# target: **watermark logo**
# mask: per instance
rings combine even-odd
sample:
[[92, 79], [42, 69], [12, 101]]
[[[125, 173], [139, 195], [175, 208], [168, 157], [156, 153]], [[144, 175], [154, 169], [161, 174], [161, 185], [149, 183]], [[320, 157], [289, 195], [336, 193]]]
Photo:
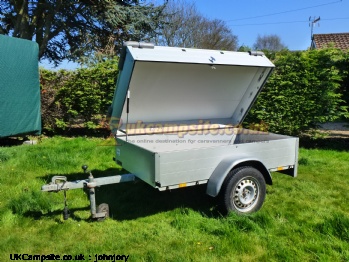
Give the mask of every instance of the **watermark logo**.
[[110, 123], [110, 129], [112, 133], [116, 133], [117, 130], [123, 129], [127, 135], [142, 135], [165, 134], [177, 134], [179, 138], [183, 138], [186, 135], [220, 135], [255, 134], [264, 133], [268, 132], [268, 125], [263, 121], [259, 123], [250, 124], [246, 130], [242, 125], [224, 125], [216, 123], [212, 123], [208, 120], [200, 120], [196, 123], [191, 124], [181, 123], [145, 123], [141, 120], [139, 120], [135, 123], [126, 123], [124, 126], [122, 119], [116, 118], [111, 118]]

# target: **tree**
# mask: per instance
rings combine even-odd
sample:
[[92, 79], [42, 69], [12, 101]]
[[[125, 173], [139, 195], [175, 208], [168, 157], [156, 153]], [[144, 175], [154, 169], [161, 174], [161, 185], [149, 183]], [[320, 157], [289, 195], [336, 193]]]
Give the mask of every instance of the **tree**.
[[202, 36], [196, 40], [199, 40], [197, 46], [198, 48], [202, 48], [218, 50], [237, 50], [237, 36], [233, 35], [231, 30], [229, 29], [224, 21], [217, 19], [212, 20], [204, 19], [201, 29], [199, 32]]
[[160, 30], [159, 34], [159, 38], [155, 40], [158, 44], [168, 46], [179, 46], [184, 47], [192, 45], [192, 36], [196, 31], [195, 25], [197, 25], [201, 19], [195, 5], [192, 3], [185, 4], [184, 0], [180, 0], [179, 2], [171, 1], [168, 3], [164, 11], [165, 15], [165, 19], [162, 30]]
[[252, 50], [249, 46], [245, 45], [241, 45], [238, 49], [239, 52], [247, 52], [251, 50]]
[[254, 45], [253, 44], [254, 49], [259, 50], [279, 51], [287, 48], [282, 42], [280, 37], [277, 35], [272, 34], [270, 35], [266, 35], [262, 36], [258, 35], [258, 36]]
[[194, 3], [183, 0], [175, 1], [171, 0], [167, 5], [164, 11], [165, 18], [165, 22], [159, 34], [159, 37], [156, 42], [161, 45], [174, 46], [188, 47], [203, 48], [221, 50], [236, 50], [237, 46], [237, 38], [223, 20], [215, 19], [213, 20], [206, 18], [199, 13]]
[[156, 7], [152, 4], [148, 4], [144, 1], [134, 0], [71, 0], [67, 1], [61, 0], [52, 1], [40, 0], [7, 0], [1, 2], [0, 15], [0, 33], [20, 38], [31, 40], [35, 40], [39, 46], [39, 58], [44, 58], [57, 64], [65, 59], [74, 60], [82, 56], [98, 50], [113, 47], [115, 51], [119, 48], [122, 42], [128, 40], [133, 40], [137, 41], [150, 39], [155, 33], [161, 22], [161, 15], [164, 5]]

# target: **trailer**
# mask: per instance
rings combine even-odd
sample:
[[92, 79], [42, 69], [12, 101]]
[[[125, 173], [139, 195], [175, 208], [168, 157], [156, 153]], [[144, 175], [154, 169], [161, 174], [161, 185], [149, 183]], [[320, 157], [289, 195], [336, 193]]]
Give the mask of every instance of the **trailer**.
[[101, 219], [108, 215], [109, 209], [107, 203], [96, 207], [94, 187], [105, 184], [126, 182], [138, 179], [161, 191], [206, 184], [208, 195], [219, 198], [224, 211], [242, 214], [255, 212], [262, 207], [266, 193], [266, 184], [272, 185], [271, 172], [276, 171], [296, 177], [297, 173], [298, 149], [299, 138], [241, 128], [242, 122], [271, 74], [274, 66], [262, 52], [237, 52], [154, 46], [148, 43], [128, 42], [123, 47], [119, 63], [119, 75], [112, 105], [110, 126], [116, 141], [115, 162], [129, 172], [128, 174], [94, 179], [91, 173], [87, 180], [68, 182], [66, 177], [54, 177], [51, 184], [42, 186], [42, 191], [57, 191], [78, 188], [86, 188], [90, 191], [91, 217]]

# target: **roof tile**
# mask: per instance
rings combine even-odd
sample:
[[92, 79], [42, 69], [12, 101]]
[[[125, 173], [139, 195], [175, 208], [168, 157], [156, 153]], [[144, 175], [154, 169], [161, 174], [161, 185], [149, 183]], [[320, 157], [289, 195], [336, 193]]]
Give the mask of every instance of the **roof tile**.
[[344, 50], [348, 50], [349, 48], [349, 33], [333, 33], [329, 34], [314, 34], [313, 37], [313, 43], [315, 44], [315, 48], [320, 49], [318, 48], [323, 48], [329, 45], [334, 44], [335, 47]]

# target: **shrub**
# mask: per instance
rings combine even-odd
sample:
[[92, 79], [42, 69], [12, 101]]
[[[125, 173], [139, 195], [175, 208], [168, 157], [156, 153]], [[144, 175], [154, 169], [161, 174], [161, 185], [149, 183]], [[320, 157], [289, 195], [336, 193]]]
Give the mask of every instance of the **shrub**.
[[77, 120], [81, 120], [85, 127], [93, 128], [97, 127], [97, 124], [104, 115], [106, 115], [108, 108], [111, 104], [116, 84], [116, 80], [118, 71], [117, 66], [117, 62], [115, 59], [111, 59], [97, 64], [90, 68], [85, 68], [77, 69], [60, 90], [57, 95], [57, 99], [61, 104], [62, 108], [66, 114], [63, 120], [67, 125]]
[[42, 121], [42, 125], [44, 130], [52, 132], [56, 130], [57, 128], [60, 129], [65, 127], [64, 119], [65, 113], [62, 108], [59, 100], [57, 100], [57, 95], [58, 91], [62, 88], [67, 80], [74, 74], [70, 71], [62, 70], [56, 71], [52, 71], [40, 68], [40, 74], [41, 96], [41, 105]]
[[339, 50], [331, 49], [311, 50], [300, 52], [293, 52], [285, 50], [275, 54], [274, 63], [276, 67], [265, 88], [261, 93], [246, 119], [246, 123], [251, 126], [253, 123], [266, 122], [270, 131], [292, 135], [298, 135], [319, 123], [323, 123], [329, 121], [333, 121], [343, 116], [348, 117], [347, 106], [343, 104], [342, 96], [340, 88], [346, 73], [340, 67], [345, 59], [347, 59], [346, 54]]
[[44, 130], [55, 131], [69, 127], [81, 127], [94, 128], [99, 127], [99, 123], [104, 119], [108, 108], [111, 104], [115, 88], [118, 71], [116, 59], [110, 59], [87, 68], [82, 68], [72, 71], [61, 70], [56, 72], [41, 69], [42, 107], [42, 117]]

